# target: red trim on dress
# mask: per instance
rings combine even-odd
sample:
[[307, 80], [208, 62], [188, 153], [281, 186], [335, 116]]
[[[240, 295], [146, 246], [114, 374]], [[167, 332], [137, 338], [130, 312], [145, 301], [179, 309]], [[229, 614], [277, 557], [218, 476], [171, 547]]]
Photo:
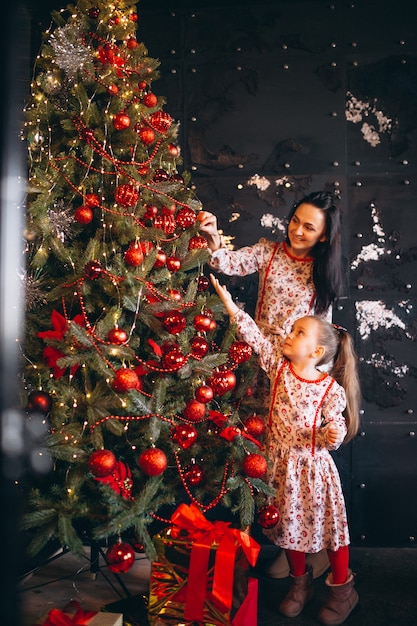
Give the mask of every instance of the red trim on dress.
[[301, 262], [310, 262], [314, 261], [314, 257], [308, 256], [310, 257], [297, 257], [292, 254], [289, 250], [287, 245], [286, 242], [282, 242], [283, 248], [287, 256], [294, 260]]

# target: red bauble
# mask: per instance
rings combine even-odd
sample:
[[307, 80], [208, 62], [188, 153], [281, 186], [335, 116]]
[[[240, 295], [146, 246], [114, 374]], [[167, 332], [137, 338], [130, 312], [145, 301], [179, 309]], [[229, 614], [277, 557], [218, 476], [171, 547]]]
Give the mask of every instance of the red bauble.
[[138, 88], [141, 90], [143, 90], [147, 88], [147, 82], [143, 80], [138, 82]]
[[119, 91], [119, 89], [116, 84], [112, 84], [107, 87], [107, 91], [112, 95], [117, 95]]
[[183, 331], [186, 327], [187, 323], [184, 314], [179, 311], [172, 310], [165, 313], [162, 324], [165, 329], [168, 332], [172, 334], [177, 335]]
[[168, 293], [170, 299], [171, 299], [177, 302], [181, 302], [182, 298], [182, 296], [181, 292], [177, 289], [171, 288]]
[[267, 462], [265, 458], [261, 455], [257, 453], [251, 453], [246, 456], [242, 464], [242, 468], [246, 475], [253, 478], [262, 478], [265, 474], [267, 470]]
[[103, 271], [103, 269], [101, 265], [98, 261], [90, 261], [85, 265], [84, 269], [84, 273], [85, 277], [91, 280], [97, 280], [101, 275]]
[[154, 219], [154, 227], [163, 230], [165, 234], [169, 235], [174, 233], [176, 229], [176, 223], [174, 215], [157, 215]]
[[173, 122], [172, 118], [168, 113], [161, 111], [155, 111], [150, 117], [150, 122], [152, 126], [156, 130], [161, 133], [165, 133], [171, 126]]
[[262, 528], [269, 529], [275, 527], [279, 521], [280, 517], [279, 509], [273, 505], [265, 505], [259, 509], [258, 514], [258, 520], [259, 524]]
[[165, 182], [169, 180], [169, 175], [166, 170], [165, 170], [161, 168], [157, 168], [155, 172], [153, 178], [154, 182], [158, 183], [163, 182]]
[[155, 261], [154, 266], [155, 268], [159, 268], [164, 266], [166, 263], [167, 258], [165, 252], [162, 250], [158, 250]]
[[90, 456], [88, 462], [88, 468], [91, 473], [96, 477], [103, 477], [111, 475], [115, 468], [117, 460], [116, 457], [112, 451], [105, 449], [101, 449], [93, 452]]
[[162, 358], [162, 366], [165, 368], [169, 368], [174, 370], [178, 370], [186, 364], [187, 360], [185, 356], [178, 347], [173, 347], [165, 352]]
[[239, 364], [243, 363], [247, 361], [251, 358], [252, 354], [252, 350], [251, 346], [244, 341], [235, 341], [230, 345], [228, 353], [230, 358], [235, 364]]
[[130, 117], [125, 113], [121, 112], [113, 116], [113, 124], [116, 130], [123, 130], [129, 127], [130, 125]]
[[183, 476], [185, 480], [189, 485], [196, 486], [202, 483], [205, 477], [204, 471], [198, 463], [192, 463], [184, 468], [183, 472]]
[[151, 108], [155, 107], [157, 103], [157, 99], [156, 95], [151, 92], [148, 92], [143, 98], [143, 103], [146, 107]]
[[121, 184], [116, 188], [115, 193], [115, 199], [118, 204], [126, 208], [135, 206], [139, 198], [139, 193], [137, 189], [134, 185], [130, 184]]
[[212, 319], [210, 316], [203, 314], [199, 314], [197, 315], [196, 315], [193, 321], [194, 328], [198, 331], [203, 332], [207, 332], [210, 330]]
[[199, 402], [203, 403], [207, 403], [211, 401], [213, 399], [214, 395], [213, 390], [210, 386], [206, 385], [202, 385], [195, 389], [195, 397]]
[[140, 382], [138, 377], [135, 371], [127, 368], [121, 368], [115, 372], [115, 376], [112, 382], [112, 387], [115, 391], [123, 393], [128, 391], [130, 389], [136, 389], [140, 386]]
[[194, 336], [190, 341], [191, 351], [191, 355], [195, 358], [204, 358], [207, 354], [209, 350], [209, 344], [207, 340], [203, 337], [199, 336]]
[[38, 412], [43, 414], [47, 414], [51, 410], [53, 402], [51, 396], [47, 392], [40, 390], [33, 390], [28, 397], [27, 410], [32, 413], [33, 412]]
[[168, 149], [171, 155], [175, 157], [179, 155], [179, 148], [174, 144], [169, 144], [168, 147]]
[[205, 249], [208, 247], [208, 243], [206, 239], [202, 236], [200, 235], [196, 235], [192, 237], [191, 237], [189, 241], [189, 247], [188, 245], [189, 250], [198, 249]]
[[219, 371], [214, 373], [207, 381], [212, 388], [215, 396], [219, 396], [224, 394], [230, 391], [235, 387], [236, 383], [236, 378], [235, 374], [231, 371]]
[[265, 431], [265, 423], [262, 417], [257, 415], [253, 415], [248, 417], [248, 418], [244, 420], [244, 427], [246, 432], [253, 437], [258, 438], [262, 436]]
[[134, 549], [130, 543], [120, 542], [110, 547], [107, 551], [105, 557], [108, 568], [114, 573], [125, 573], [133, 566], [135, 558], [135, 553]]
[[133, 22], [137, 22], [138, 20], [138, 14], [136, 12], [132, 12], [129, 16], [129, 19]]
[[194, 210], [186, 207], [182, 207], [184, 208], [180, 209], [176, 217], [176, 221], [179, 226], [184, 229], [191, 228], [195, 223], [197, 219], [197, 215]]
[[74, 217], [77, 222], [81, 224], [87, 224], [91, 222], [93, 218], [93, 212], [91, 208], [83, 205], [77, 208], [74, 213]]
[[183, 416], [190, 421], [194, 422], [198, 422], [203, 420], [206, 415], [206, 407], [205, 403], [203, 403], [195, 399], [189, 399], [187, 402], [185, 407], [183, 411]]
[[162, 474], [165, 470], [167, 466], [167, 458], [165, 454], [161, 449], [155, 448], [149, 448], [141, 453], [138, 460], [138, 465], [142, 472], [149, 476], [156, 476]]
[[202, 275], [198, 277], [197, 288], [198, 292], [203, 292], [207, 290], [209, 287], [210, 283], [209, 279], [206, 276]]
[[97, 207], [100, 206], [100, 200], [98, 195], [93, 193], [89, 194], [86, 194], [84, 201], [85, 205], [91, 208]]
[[193, 445], [197, 439], [197, 432], [195, 428], [190, 424], [180, 424], [176, 426], [172, 434], [173, 441], [177, 443], [182, 449], [187, 449]]
[[174, 273], [175, 272], [179, 271], [181, 267], [181, 261], [178, 257], [174, 256], [172, 256], [166, 258], [166, 266], [169, 271]]
[[155, 139], [155, 133], [153, 129], [148, 127], [143, 127], [139, 129], [138, 134], [141, 141], [144, 145], [149, 145], [153, 143]]
[[122, 329], [115, 327], [109, 331], [107, 338], [108, 338], [108, 341], [117, 345], [121, 345], [127, 342], [128, 336], [126, 332]]
[[133, 37], [129, 37], [126, 42], [128, 49], [134, 49], [136, 48], [138, 44], [136, 38]]
[[124, 255], [125, 262], [130, 266], [138, 266], [142, 264], [144, 256], [141, 246], [138, 244], [131, 244], [129, 248], [126, 251]]

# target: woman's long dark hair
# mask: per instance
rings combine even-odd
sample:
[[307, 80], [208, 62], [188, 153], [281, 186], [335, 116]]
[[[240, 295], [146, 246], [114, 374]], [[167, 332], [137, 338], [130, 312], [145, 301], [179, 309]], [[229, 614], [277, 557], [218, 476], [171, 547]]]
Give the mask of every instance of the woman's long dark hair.
[[[316, 292], [315, 313], [319, 315], [325, 313], [331, 305], [333, 305], [342, 294], [344, 286], [342, 264], [341, 235], [341, 216], [340, 209], [336, 206], [334, 196], [329, 192], [312, 192], [294, 205], [288, 216], [288, 224], [299, 206], [304, 203], [313, 205], [324, 212], [326, 220], [326, 241], [317, 243], [312, 252], [314, 258], [313, 271], [313, 280]], [[290, 244], [288, 237], [288, 225], [287, 228], [287, 244]]]

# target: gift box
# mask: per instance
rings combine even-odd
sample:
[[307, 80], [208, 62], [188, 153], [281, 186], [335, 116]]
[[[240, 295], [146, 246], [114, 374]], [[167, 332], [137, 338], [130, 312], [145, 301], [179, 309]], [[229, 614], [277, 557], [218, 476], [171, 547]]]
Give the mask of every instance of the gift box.
[[63, 610], [53, 609], [43, 618], [33, 626], [123, 626], [123, 614], [119, 613], [115, 613], [90, 611], [84, 611], [81, 607], [78, 602], [74, 601], [66, 605]]
[[180, 505], [171, 518], [171, 526], [154, 537], [154, 543], [157, 555], [151, 566], [148, 612], [149, 626], [176, 625], [180, 623], [185, 626], [199, 624], [206, 626], [257, 626], [257, 604], [258, 588], [256, 579], [249, 577], [249, 567], [255, 565], [261, 546], [246, 533], [231, 527], [228, 522], [209, 522], [195, 505]]

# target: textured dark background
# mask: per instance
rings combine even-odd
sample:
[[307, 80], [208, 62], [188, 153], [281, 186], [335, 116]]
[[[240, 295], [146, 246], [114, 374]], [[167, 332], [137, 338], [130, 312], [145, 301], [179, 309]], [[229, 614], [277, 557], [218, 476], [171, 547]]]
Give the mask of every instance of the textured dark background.
[[[137, 4], [139, 17], [137, 38], [146, 44], [150, 56], [160, 59], [161, 78], [152, 86], [156, 94], [166, 96], [165, 108], [180, 124], [180, 140], [184, 169], [192, 172], [192, 180], [205, 209], [217, 214], [220, 226], [234, 247], [255, 242], [260, 236], [281, 237], [279, 227], [292, 204], [308, 192], [324, 188], [335, 191], [343, 209], [343, 244], [346, 272], [346, 291], [334, 318], [354, 335], [359, 358], [364, 399], [361, 432], [355, 440], [336, 454], [348, 502], [353, 546], [413, 547], [417, 533], [416, 338], [417, 208], [417, 35], [414, 0], [345, 2], [303, 1], [187, 1], [143, 0]], [[30, 54], [35, 54], [42, 30], [49, 24], [49, 10], [61, 8], [58, 2], [29, 2]], [[251, 313], [256, 295], [256, 276], [228, 281], [235, 295]]]

